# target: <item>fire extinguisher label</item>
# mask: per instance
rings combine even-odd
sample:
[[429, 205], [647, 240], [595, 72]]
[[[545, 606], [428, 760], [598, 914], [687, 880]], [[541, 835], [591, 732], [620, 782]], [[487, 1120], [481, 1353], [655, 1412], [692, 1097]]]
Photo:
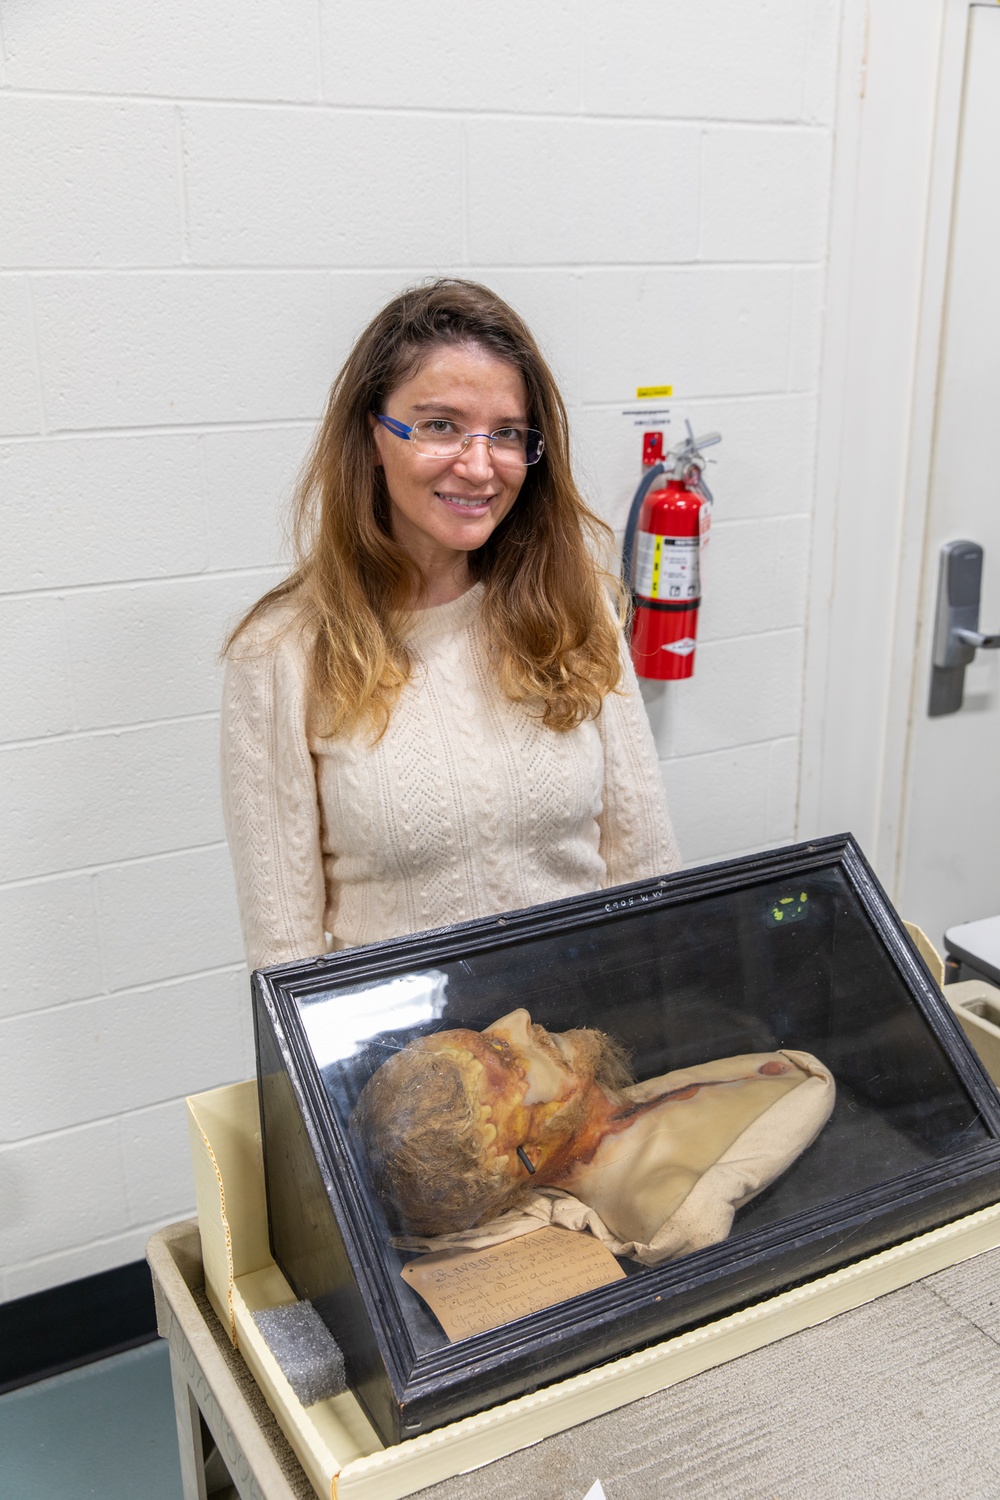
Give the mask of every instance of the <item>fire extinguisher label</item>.
[[637, 537], [634, 587], [637, 594], [648, 599], [692, 600], [700, 597], [699, 537], [667, 537], [639, 530]]

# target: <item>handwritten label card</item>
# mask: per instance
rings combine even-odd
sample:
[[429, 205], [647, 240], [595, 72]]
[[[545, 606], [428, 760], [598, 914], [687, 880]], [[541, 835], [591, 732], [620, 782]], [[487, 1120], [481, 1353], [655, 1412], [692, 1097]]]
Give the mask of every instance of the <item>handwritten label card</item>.
[[407, 1263], [400, 1272], [404, 1280], [427, 1302], [451, 1341], [456, 1341], [527, 1315], [625, 1276], [613, 1254], [590, 1234], [549, 1226], [485, 1249], [447, 1251], [423, 1256]]

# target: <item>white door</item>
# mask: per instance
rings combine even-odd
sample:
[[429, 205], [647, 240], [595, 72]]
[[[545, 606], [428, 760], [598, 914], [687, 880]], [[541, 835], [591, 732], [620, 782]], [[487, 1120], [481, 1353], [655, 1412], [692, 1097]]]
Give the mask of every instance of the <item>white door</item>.
[[940, 370], [914, 693], [911, 707], [897, 906], [939, 945], [945, 929], [955, 923], [1000, 914], [1000, 651], [981, 651], [966, 672], [964, 707], [957, 713], [932, 719], [927, 712], [939, 550], [943, 543], [960, 538], [977, 542], [985, 549], [980, 630], [1000, 632], [1000, 6], [972, 8]]

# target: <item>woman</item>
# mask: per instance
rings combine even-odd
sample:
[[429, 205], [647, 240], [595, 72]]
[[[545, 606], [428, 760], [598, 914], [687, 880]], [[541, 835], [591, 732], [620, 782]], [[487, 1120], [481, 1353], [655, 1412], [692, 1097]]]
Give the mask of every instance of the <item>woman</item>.
[[592, 560], [608, 529], [588, 510], [571, 479], [566, 408], [524, 321], [488, 288], [462, 280], [441, 280], [398, 296], [368, 325], [338, 376], [298, 491], [296, 569], [249, 612], [229, 639], [223, 714], [224, 804], [248, 959], [252, 968], [477, 917], [668, 871], [680, 862], [663, 801], [654, 746], [607, 592], [615, 587]]

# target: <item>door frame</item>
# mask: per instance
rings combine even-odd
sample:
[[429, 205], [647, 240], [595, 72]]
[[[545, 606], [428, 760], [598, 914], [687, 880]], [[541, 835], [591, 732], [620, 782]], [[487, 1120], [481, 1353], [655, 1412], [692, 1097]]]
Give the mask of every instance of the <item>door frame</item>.
[[916, 656], [928, 514], [931, 463], [970, 0], [843, 0], [825, 328], [820, 376], [815, 499], [803, 695], [802, 751], [797, 828], [800, 839], [850, 829], [867, 853], [892, 898], [899, 886], [909, 727], [924, 701], [926, 664]]

